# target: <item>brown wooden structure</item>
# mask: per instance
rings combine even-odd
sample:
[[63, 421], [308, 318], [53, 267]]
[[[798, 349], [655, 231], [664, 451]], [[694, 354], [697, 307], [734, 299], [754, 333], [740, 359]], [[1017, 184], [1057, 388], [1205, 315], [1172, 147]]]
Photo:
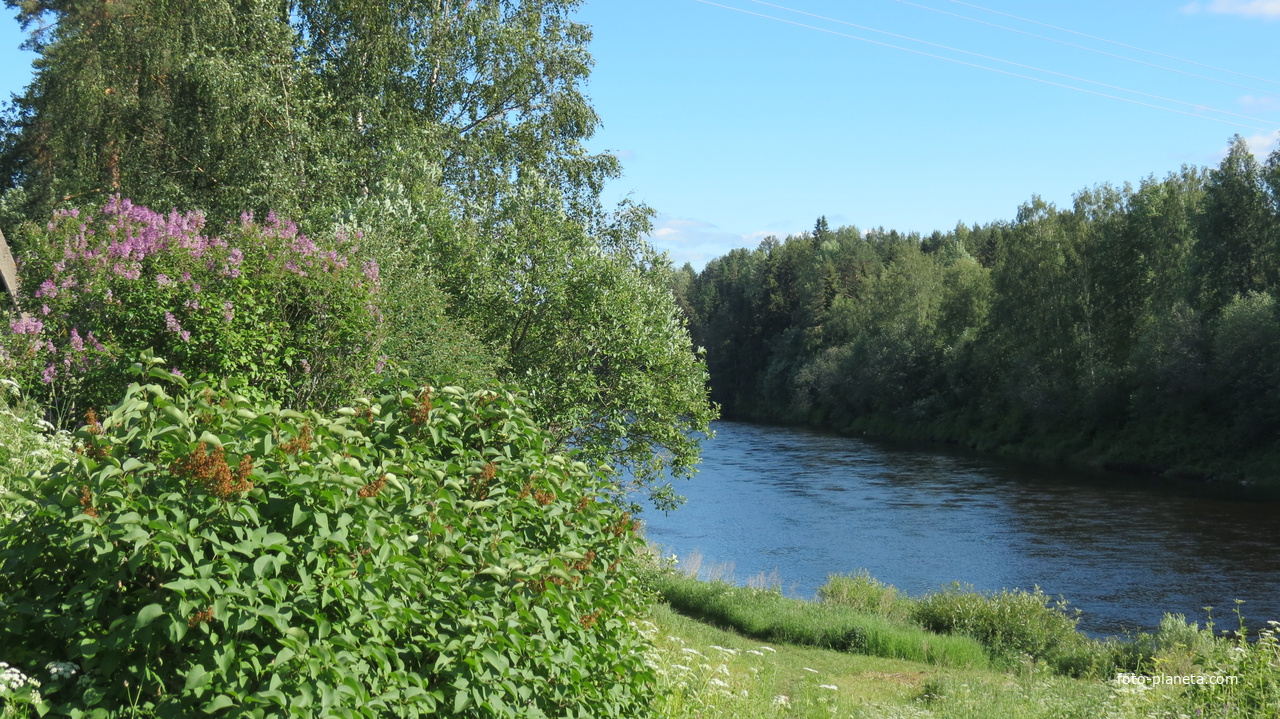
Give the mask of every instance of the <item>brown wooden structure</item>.
[[[0, 289], [7, 298], [9, 303], [16, 308], [18, 303], [18, 280], [16, 264], [2, 232], [0, 232]], [[4, 306], [0, 302], [0, 307]]]

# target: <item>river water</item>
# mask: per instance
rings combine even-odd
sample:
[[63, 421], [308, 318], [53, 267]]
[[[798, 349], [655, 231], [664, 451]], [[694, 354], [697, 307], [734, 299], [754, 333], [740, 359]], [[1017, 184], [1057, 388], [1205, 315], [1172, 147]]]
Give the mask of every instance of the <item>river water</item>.
[[785, 593], [811, 599], [828, 574], [866, 569], [876, 578], [915, 596], [959, 581], [983, 590], [1038, 587], [1083, 611], [1080, 628], [1095, 636], [1154, 629], [1165, 612], [1183, 613], [1190, 620], [1204, 621], [1209, 606], [1219, 628], [1234, 628], [1237, 603], [1252, 629], [1280, 616], [1280, 503], [1217, 485], [1183, 485], [1030, 466], [968, 455], [893, 446], [805, 430], [720, 421], [715, 424], [716, 438], [704, 443], [702, 470], [693, 480], [676, 485], [689, 502], [668, 516], [648, 508], [644, 515], [648, 539], [683, 558], [699, 551], [704, 564], [730, 564], [739, 584], [759, 573], [777, 573]]

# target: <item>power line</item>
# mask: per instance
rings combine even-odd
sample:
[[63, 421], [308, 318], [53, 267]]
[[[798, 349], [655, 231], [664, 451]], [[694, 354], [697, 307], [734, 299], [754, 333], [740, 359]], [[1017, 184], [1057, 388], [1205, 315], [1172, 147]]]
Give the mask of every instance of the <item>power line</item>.
[[[1198, 79], [1272, 96], [1280, 97], [1274, 90], [1265, 90], [1228, 81], [1197, 74], [1175, 68], [1093, 48], [1059, 39], [1037, 34], [959, 14], [918, 4], [907, 0], [892, 0], [895, 2], [1007, 31], [1130, 62], [1167, 71]], [[1136, 48], [1131, 48], [1179, 61], [1270, 83], [1272, 81], [1179, 58]], [[1132, 47], [1119, 43], [1112, 43], [1126, 47]]]
[[1270, 124], [1269, 120], [1214, 108], [1203, 105], [1165, 97], [1075, 76], [948, 46], [890, 32], [779, 5], [759, 0], [749, 0], [754, 3], [786, 11], [881, 34], [900, 39], [1009, 65], [1123, 92], [1190, 107], [1200, 110]]
[[740, 13], [829, 34], [958, 64], [1044, 84], [1151, 108], [1263, 132], [1273, 132], [1275, 127], [1258, 127], [1220, 118], [1207, 116], [1078, 87], [1055, 82], [1048, 80], [921, 51], [798, 22], [721, 4], [707, 0], [693, 0], [696, 2]]
[[1201, 63], [1103, 38], [1002, 12], [958, 0], [946, 0], [949, 2], [1029, 23], [1107, 43], [1133, 50], [1186, 63], [1275, 85], [1280, 85], [1279, 82]]

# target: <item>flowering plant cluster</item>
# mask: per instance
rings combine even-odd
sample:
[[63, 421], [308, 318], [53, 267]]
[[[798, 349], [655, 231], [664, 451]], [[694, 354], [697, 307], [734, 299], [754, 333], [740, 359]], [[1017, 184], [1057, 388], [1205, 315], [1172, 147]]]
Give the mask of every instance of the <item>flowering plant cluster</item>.
[[632, 518], [604, 497], [610, 485], [606, 472], [550, 451], [552, 438], [531, 419], [526, 402], [506, 388], [421, 387], [404, 378], [386, 380], [380, 394], [324, 414], [255, 404], [227, 382], [214, 386], [175, 376], [144, 352], [123, 401], [76, 432], [84, 451], [26, 491], [40, 500], [19, 520], [0, 525], [0, 653], [25, 676], [41, 675], [40, 691], [60, 716], [143, 716], [436, 717], [645, 717], [653, 701], [654, 677], [643, 661], [644, 644], [630, 620], [643, 610], [644, 595], [631, 560], [642, 547]]
[[320, 241], [304, 236], [293, 223], [269, 214], [263, 222], [246, 213], [215, 235], [209, 232], [201, 212], [161, 214], [117, 196], [100, 208], [89, 211], [59, 210], [44, 228], [29, 224], [21, 230], [26, 251], [20, 260], [25, 313], [0, 326], [0, 374], [15, 378], [65, 422], [78, 418], [88, 406], [106, 407], [122, 394], [126, 370], [144, 348], [166, 359], [174, 370], [194, 379], [244, 378], [261, 398], [294, 406], [334, 406], [356, 394], [382, 365], [378, 264], [360, 253], [360, 235], [339, 230]]

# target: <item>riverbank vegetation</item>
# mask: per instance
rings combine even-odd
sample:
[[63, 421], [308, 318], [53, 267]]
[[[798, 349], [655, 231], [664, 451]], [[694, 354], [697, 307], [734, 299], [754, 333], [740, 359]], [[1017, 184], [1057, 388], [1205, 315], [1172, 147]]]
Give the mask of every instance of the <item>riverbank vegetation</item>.
[[651, 596], [637, 585], [636, 538], [625, 492], [639, 489], [661, 507], [678, 504], [668, 479], [691, 475], [716, 408], [707, 399], [706, 373], [674, 301], [670, 263], [644, 240], [653, 212], [632, 202], [605, 209], [599, 195], [619, 161], [584, 148], [599, 122], [581, 90], [591, 65], [588, 28], [571, 20], [578, 0], [462, 3], [258, 2], [72, 4], [13, 2], [39, 56], [32, 83], [6, 114], [0, 136], [0, 224], [20, 265], [20, 295], [0, 326], [0, 716], [140, 717], [145, 716], [645, 716], [658, 691], [637, 627]]
[[1260, 164], [1239, 136], [1217, 168], [1187, 168], [1164, 179], [1148, 178], [1136, 187], [1102, 185], [1079, 192], [1068, 209], [1035, 198], [1019, 208], [1016, 219], [919, 236], [881, 229], [829, 228], [821, 218], [812, 232], [728, 253], [696, 273], [686, 267], [676, 286], [698, 344], [706, 348], [714, 398], [729, 417], [772, 422], [799, 422], [846, 431], [959, 443], [989, 451], [1172, 475], [1273, 481], [1280, 454], [1280, 309], [1280, 153]]
[[[667, 566], [651, 576], [663, 600], [642, 632], [652, 641], [651, 659], [663, 688], [662, 717], [776, 716], [781, 717], [994, 717], [1116, 718], [1200, 716], [1271, 717], [1280, 709], [1280, 647], [1275, 626], [1249, 632], [1243, 625], [1223, 634], [1210, 622], [1203, 627], [1175, 615], [1166, 616], [1155, 634], [1101, 641], [1074, 632], [1074, 617], [1038, 591], [982, 593], [955, 587], [919, 598], [907, 597], [866, 574], [832, 575], [814, 603], [783, 596], [777, 585], [739, 587], [720, 579], [706, 582]], [[827, 633], [811, 631], [794, 617], [807, 615], [840, 616], [847, 627], [852, 617], [875, 619], [917, 632], [935, 629], [929, 636], [974, 642], [986, 652], [982, 662], [923, 660], [851, 645], [833, 646]], [[787, 642], [763, 639], [761, 634], [786, 626]], [[1192, 677], [1192, 683], [1177, 682], [1170, 677]], [[1235, 677], [1221, 684], [1211, 677]]]

